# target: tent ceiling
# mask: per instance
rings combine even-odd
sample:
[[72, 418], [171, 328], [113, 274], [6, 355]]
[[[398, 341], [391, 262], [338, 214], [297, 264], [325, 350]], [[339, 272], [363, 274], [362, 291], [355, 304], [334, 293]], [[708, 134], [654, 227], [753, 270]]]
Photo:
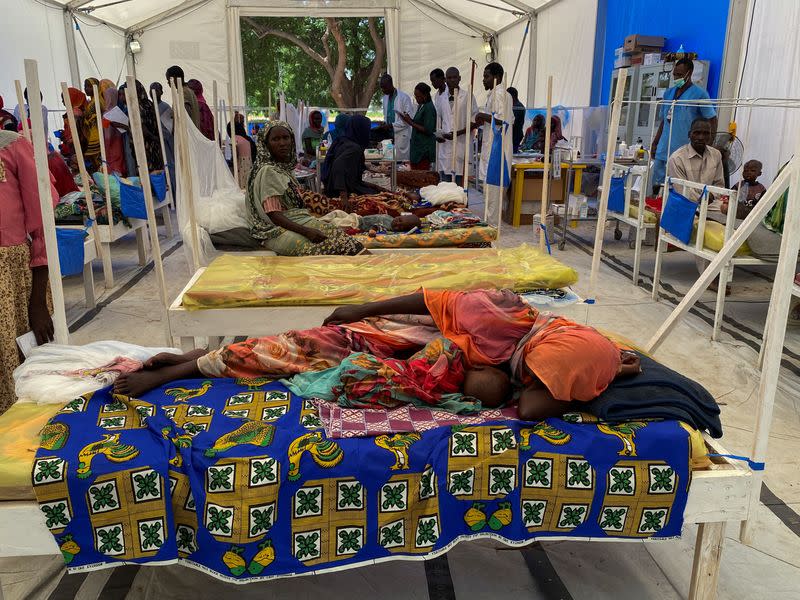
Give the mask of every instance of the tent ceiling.
[[[437, 21], [448, 18], [439, 11], [450, 14], [452, 19], [479, 23], [488, 30], [497, 31], [519, 19], [524, 13], [541, 9], [546, 5], [557, 0], [428, 0], [422, 1], [416, 0], [414, 5]], [[91, 15], [123, 28], [128, 28], [183, 4], [190, 8], [198, 4], [197, 0], [49, 0]], [[253, 0], [249, 2], [238, 2], [239, 6], [245, 5], [278, 7], [282, 4], [289, 6], [304, 6], [301, 0], [268, 1], [262, 0]], [[335, 8], [337, 0], [328, 0], [325, 5]], [[464, 28], [463, 22], [457, 27]]]

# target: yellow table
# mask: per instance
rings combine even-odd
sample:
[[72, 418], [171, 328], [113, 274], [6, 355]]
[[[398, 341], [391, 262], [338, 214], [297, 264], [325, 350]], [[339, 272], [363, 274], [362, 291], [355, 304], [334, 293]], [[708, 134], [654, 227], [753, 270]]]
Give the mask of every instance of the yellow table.
[[[525, 162], [512, 164], [513, 175], [514, 179], [514, 191], [512, 213], [512, 226], [517, 227], [520, 225], [520, 217], [523, 198], [522, 197], [524, 182], [524, 173], [527, 171], [544, 170], [544, 163], [540, 161], [534, 162]], [[573, 194], [580, 194], [581, 190], [582, 173], [589, 165], [585, 163], [575, 163], [561, 162], [561, 169], [572, 173], [573, 181]], [[568, 200], [569, 188], [567, 188], [567, 197], [564, 198], [565, 204]]]

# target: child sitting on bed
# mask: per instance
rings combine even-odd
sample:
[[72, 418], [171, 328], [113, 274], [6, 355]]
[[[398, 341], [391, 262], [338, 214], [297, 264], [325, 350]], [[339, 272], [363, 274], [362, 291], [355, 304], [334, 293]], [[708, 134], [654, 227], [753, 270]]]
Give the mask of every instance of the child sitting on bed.
[[[742, 175], [742, 181], [734, 185], [731, 189], [738, 190], [746, 184], [747, 195], [738, 198], [736, 210], [736, 218], [741, 219], [746, 218], [756, 205], [766, 191], [765, 186], [757, 181], [758, 177], [762, 174], [762, 163], [757, 160], [749, 160], [744, 165]], [[724, 199], [721, 208], [722, 214], [727, 214], [729, 204], [728, 199]]]
[[338, 307], [325, 321], [322, 327], [247, 340], [209, 352], [197, 351], [182, 355], [164, 354], [147, 361], [143, 371], [121, 376], [115, 384], [115, 393], [136, 397], [171, 380], [196, 377], [287, 377], [310, 371], [322, 371], [339, 365], [354, 352], [366, 352], [383, 359], [406, 355], [417, 351], [436, 338], [444, 337], [461, 350], [466, 369], [463, 388], [464, 394], [480, 398], [484, 405], [491, 406], [493, 400], [485, 401], [483, 390], [495, 388], [505, 368], [523, 388], [519, 397], [519, 414], [522, 419], [531, 420], [560, 415], [573, 408], [568, 403], [572, 401], [588, 402], [598, 396], [616, 377], [640, 372], [638, 356], [624, 351], [594, 329], [548, 313], [540, 313], [509, 290], [442, 291], [426, 289], [421, 292], [378, 302]]

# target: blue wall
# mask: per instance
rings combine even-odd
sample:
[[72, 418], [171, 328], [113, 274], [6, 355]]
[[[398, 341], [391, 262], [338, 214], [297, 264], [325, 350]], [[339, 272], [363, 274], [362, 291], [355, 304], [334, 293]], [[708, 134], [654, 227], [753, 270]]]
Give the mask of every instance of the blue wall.
[[708, 91], [712, 98], [717, 96], [728, 18], [729, 0], [599, 0], [597, 37], [602, 36], [604, 43], [596, 43], [595, 71], [601, 68], [602, 76], [593, 78], [592, 105], [607, 104], [614, 61], [614, 50], [623, 45], [624, 38], [630, 34], [657, 35], [667, 37], [665, 51], [676, 51], [682, 43], [686, 52], [697, 52], [698, 58], [711, 61]]

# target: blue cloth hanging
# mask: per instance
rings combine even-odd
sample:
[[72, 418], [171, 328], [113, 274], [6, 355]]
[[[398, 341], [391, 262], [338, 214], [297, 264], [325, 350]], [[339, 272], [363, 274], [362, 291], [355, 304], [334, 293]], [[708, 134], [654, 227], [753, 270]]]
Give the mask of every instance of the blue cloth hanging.
[[[494, 133], [492, 143], [489, 161], [487, 167], [486, 183], [490, 185], [505, 187], [510, 186], [510, 177], [508, 165], [511, 157], [506, 154], [503, 157], [503, 177], [502, 175], [503, 182], [501, 185], [500, 169], [500, 165], [502, 150], [502, 127], [508, 128], [507, 123], [497, 128], [495, 125], [495, 119], [493, 114], [491, 126]], [[510, 135], [510, 132], [506, 131], [506, 135]]]
[[[669, 187], [668, 194], [664, 204], [660, 222], [661, 227], [676, 238], [686, 244], [690, 242], [693, 229], [694, 220], [698, 205], [698, 203], [692, 201], [675, 191], [671, 183], [671, 178], [668, 183]], [[705, 187], [700, 197], [706, 193]]]

